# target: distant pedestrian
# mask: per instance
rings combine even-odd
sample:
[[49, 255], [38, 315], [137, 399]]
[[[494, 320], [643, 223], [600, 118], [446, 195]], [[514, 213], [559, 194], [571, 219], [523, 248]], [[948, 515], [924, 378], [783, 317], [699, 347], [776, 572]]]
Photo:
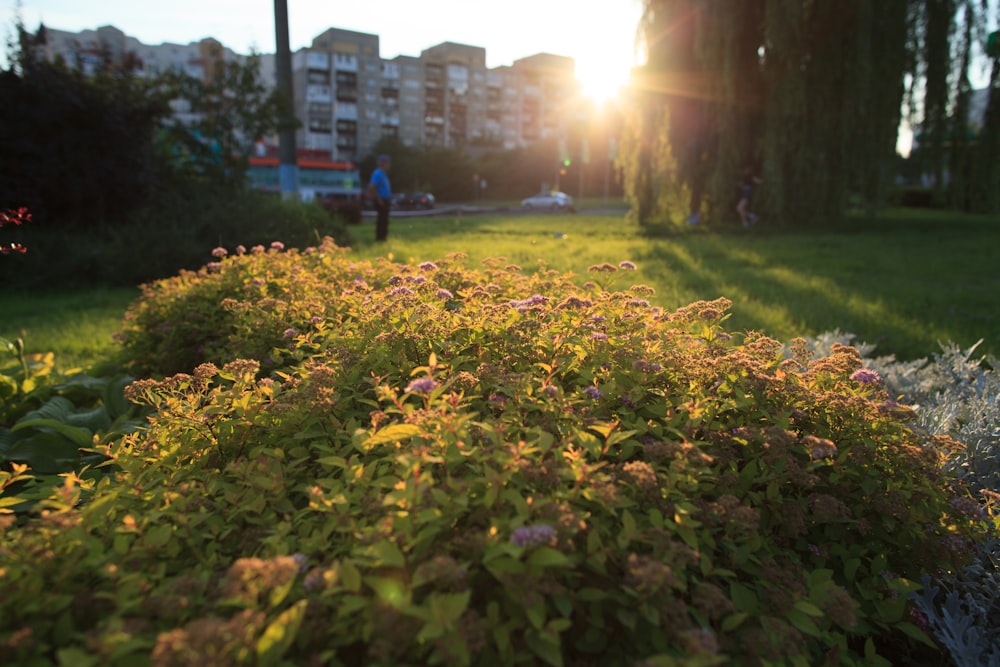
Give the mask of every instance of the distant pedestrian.
[[744, 169], [743, 176], [740, 186], [740, 199], [737, 206], [737, 211], [740, 216], [741, 222], [743, 227], [748, 227], [758, 219], [757, 215], [751, 211], [751, 201], [754, 187], [761, 184], [762, 180], [753, 175], [752, 170], [748, 167]]
[[389, 220], [392, 192], [388, 174], [391, 164], [390, 156], [382, 154], [377, 158], [377, 166], [372, 175], [368, 187], [368, 191], [374, 202], [377, 216], [376, 218], [375, 241], [386, 241], [388, 236]]

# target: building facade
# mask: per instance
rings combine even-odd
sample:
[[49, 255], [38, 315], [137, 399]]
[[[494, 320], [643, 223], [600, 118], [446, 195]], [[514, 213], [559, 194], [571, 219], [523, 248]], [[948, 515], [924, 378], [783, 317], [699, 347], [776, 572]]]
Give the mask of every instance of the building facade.
[[[394, 137], [409, 147], [434, 146], [462, 149], [474, 147], [513, 149], [561, 136], [570, 121], [570, 105], [579, 91], [572, 58], [542, 53], [516, 60], [512, 65], [487, 69], [485, 48], [447, 41], [423, 50], [419, 57], [400, 55], [390, 59], [381, 58], [378, 35], [331, 27], [314, 38], [310, 46], [292, 53], [294, 112], [302, 124], [296, 135], [297, 146], [315, 153], [328, 153], [332, 159], [357, 161], [369, 154], [381, 137]], [[172, 69], [203, 79], [210, 76], [211, 52], [217, 48], [226, 60], [243, 58], [211, 38], [188, 44], [145, 45], [110, 25], [77, 33], [44, 28], [42, 47], [47, 58], [62, 58], [88, 72], [99, 66], [103, 58], [129, 61], [140, 76], [155, 76]], [[274, 54], [259, 54], [263, 82], [276, 85]], [[184, 109], [174, 109], [182, 117]]]

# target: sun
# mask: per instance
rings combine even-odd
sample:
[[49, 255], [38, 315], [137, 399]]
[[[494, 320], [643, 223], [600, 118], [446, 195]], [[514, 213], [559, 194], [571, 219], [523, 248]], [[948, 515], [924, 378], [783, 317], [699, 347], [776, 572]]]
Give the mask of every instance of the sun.
[[618, 98], [622, 87], [628, 82], [632, 64], [628, 59], [615, 59], [609, 58], [607, 53], [598, 53], [577, 58], [576, 65], [576, 77], [580, 83], [582, 95], [591, 99], [599, 106]]

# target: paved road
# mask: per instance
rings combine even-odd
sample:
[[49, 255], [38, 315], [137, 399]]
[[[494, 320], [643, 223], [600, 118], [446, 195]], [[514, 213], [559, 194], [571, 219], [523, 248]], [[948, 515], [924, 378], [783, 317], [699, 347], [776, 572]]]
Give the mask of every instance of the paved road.
[[[426, 217], [449, 216], [458, 214], [467, 215], [493, 214], [516, 215], [568, 215], [575, 212], [552, 211], [539, 209], [526, 209], [522, 207], [497, 207], [475, 206], [460, 204], [454, 205], [445, 205], [429, 210], [395, 210], [391, 212], [392, 217]], [[600, 208], [598, 209], [587, 209], [584, 213], [601, 214], [625, 214], [627, 209], [619, 208]], [[367, 219], [375, 219], [375, 211], [364, 211], [363, 216]]]

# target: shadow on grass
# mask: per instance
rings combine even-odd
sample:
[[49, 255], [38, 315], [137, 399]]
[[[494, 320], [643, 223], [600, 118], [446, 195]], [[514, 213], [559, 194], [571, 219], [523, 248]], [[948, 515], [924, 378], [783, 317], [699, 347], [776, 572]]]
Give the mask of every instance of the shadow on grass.
[[[463, 216], [403, 225], [397, 230], [399, 239], [447, 242], [449, 236], [459, 245], [497, 248], [496, 254], [520, 254], [522, 260], [533, 252], [559, 254], [563, 264], [573, 264], [573, 252], [581, 253], [576, 264], [604, 253], [603, 260], [634, 259], [642, 269], [636, 278], [657, 288], [659, 303], [670, 308], [695, 300], [724, 296], [734, 301], [730, 330], [759, 330], [781, 339], [839, 329], [856, 334], [861, 340], [879, 345], [876, 352], [910, 360], [938, 352], [938, 343], [952, 341], [966, 348], [982, 338], [981, 352], [1000, 356], [1000, 314], [994, 304], [1000, 281], [994, 249], [1000, 246], [1000, 220], [951, 212], [898, 209], [873, 220], [853, 214], [835, 228], [781, 228], [764, 224], [748, 229], [733, 225], [664, 225], [641, 228], [625, 223], [621, 216], [585, 214], [554, 216]], [[543, 241], [565, 233], [572, 242], [556, 248]], [[502, 238], [517, 239], [505, 248]]]

